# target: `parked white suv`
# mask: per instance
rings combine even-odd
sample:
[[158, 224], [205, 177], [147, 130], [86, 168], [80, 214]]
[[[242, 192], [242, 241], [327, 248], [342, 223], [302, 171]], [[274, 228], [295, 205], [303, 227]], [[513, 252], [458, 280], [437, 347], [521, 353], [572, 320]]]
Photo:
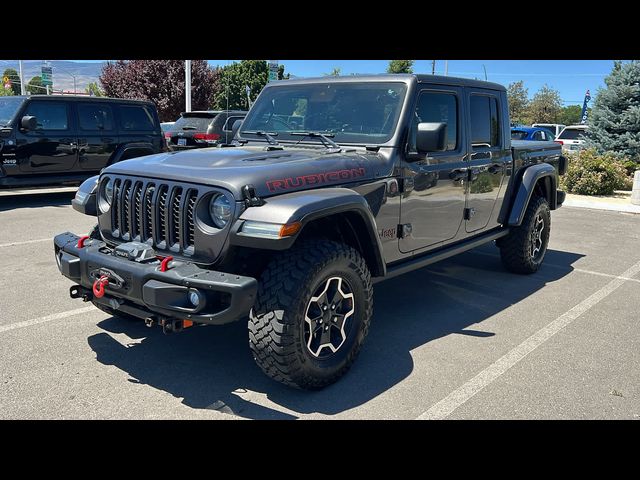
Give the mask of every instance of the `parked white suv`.
[[535, 123], [530, 126], [535, 127], [544, 128], [551, 131], [556, 139], [558, 136], [565, 127], [566, 126], [562, 124], [540, 123]]
[[564, 128], [555, 141], [562, 144], [562, 149], [566, 151], [575, 151], [584, 148], [585, 141], [584, 136], [588, 129], [588, 125], [570, 125]]

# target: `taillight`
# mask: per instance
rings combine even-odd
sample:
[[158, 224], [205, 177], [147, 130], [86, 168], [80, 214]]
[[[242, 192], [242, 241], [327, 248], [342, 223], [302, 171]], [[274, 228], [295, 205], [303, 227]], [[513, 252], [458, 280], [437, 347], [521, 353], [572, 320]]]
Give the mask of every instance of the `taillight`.
[[170, 134], [172, 133], [168, 133], [168, 132], [164, 134], [164, 136], [166, 140], [170, 140], [172, 135]]
[[554, 142], [560, 144], [560, 145], [564, 145], [563, 141], [559, 140], [555, 140]]
[[193, 138], [197, 140], [214, 141], [220, 139], [220, 134], [210, 133], [194, 133]]

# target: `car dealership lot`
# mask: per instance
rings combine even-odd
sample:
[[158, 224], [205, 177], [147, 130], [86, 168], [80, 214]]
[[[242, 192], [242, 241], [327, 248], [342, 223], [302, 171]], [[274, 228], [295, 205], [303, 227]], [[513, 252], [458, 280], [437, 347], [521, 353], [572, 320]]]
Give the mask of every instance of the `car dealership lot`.
[[640, 215], [566, 207], [552, 213], [551, 245], [543, 268], [533, 276], [509, 275], [500, 264], [497, 249], [490, 245], [376, 285], [373, 325], [359, 359], [344, 379], [320, 392], [294, 391], [265, 377], [250, 357], [245, 322], [219, 327], [197, 327], [168, 337], [140, 322], [116, 319], [67, 295], [71, 283], [58, 273], [53, 256], [52, 235], [67, 230], [82, 234], [91, 228], [95, 220], [71, 210], [72, 192], [53, 190], [14, 193], [2, 192], [0, 198], [0, 418], [258, 418], [281, 419], [304, 418], [397, 419], [433, 418], [474, 419], [548, 418], [552, 419], [591, 418], [640, 419], [640, 250]]

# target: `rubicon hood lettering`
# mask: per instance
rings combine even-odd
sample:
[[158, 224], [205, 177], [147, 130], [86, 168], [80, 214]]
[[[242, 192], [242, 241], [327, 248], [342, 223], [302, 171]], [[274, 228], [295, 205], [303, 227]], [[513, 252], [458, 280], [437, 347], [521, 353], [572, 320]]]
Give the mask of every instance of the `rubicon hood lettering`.
[[273, 192], [306, 186], [309, 186], [347, 181], [365, 176], [365, 169], [361, 167], [359, 168], [345, 169], [341, 170], [312, 174], [267, 181], [266, 184], [270, 192]]

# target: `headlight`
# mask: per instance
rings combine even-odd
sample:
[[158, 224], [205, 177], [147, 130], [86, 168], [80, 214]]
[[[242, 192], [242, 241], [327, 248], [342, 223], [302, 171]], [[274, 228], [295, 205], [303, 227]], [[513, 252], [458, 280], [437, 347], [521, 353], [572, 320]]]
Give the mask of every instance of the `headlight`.
[[225, 195], [221, 194], [217, 194], [210, 201], [209, 209], [211, 217], [216, 227], [220, 228], [224, 228], [231, 219], [231, 204]]
[[104, 189], [105, 199], [108, 204], [111, 205], [113, 197], [114, 184], [114, 180], [113, 179], [109, 179]]

